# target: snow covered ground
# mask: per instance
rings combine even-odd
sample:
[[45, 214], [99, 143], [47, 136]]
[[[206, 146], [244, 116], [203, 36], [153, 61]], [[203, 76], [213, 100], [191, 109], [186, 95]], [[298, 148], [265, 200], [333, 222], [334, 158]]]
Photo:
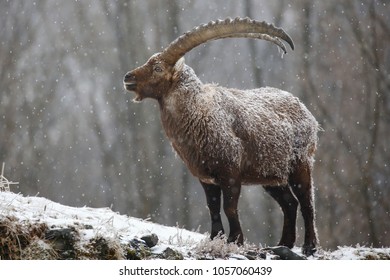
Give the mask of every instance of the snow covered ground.
[[[243, 259], [251, 258], [256, 259], [269, 259], [278, 258], [269, 250], [258, 248], [253, 245], [238, 247], [233, 244], [226, 245], [224, 240], [209, 241], [207, 234], [201, 234], [174, 227], [169, 227], [115, 213], [110, 208], [68, 207], [41, 197], [27, 197], [10, 192], [0, 192], [0, 259], [8, 258], [15, 259], [41, 259], [45, 258], [54, 259], [62, 258], [87, 259], [152, 259], [157, 258], [180, 259]], [[342, 247], [332, 252], [320, 250], [312, 259], [390, 259], [390, 248]], [[146, 245], [145, 241], [148, 236], [157, 236], [156, 244]], [[295, 248], [293, 251], [300, 257], [300, 248]]]

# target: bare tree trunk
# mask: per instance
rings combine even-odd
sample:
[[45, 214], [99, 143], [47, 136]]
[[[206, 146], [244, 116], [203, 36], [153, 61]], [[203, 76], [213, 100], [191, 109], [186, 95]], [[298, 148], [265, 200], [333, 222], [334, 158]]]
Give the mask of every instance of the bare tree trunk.
[[[378, 136], [381, 123], [380, 119], [383, 100], [381, 98], [383, 95], [380, 90], [381, 79], [379, 75], [375, 75], [374, 81], [374, 85], [370, 87], [371, 93], [370, 93], [374, 98], [374, 104], [372, 113], [368, 125], [372, 127], [368, 148], [368, 153], [366, 163], [362, 169], [362, 184], [361, 188], [364, 196], [364, 205], [369, 231], [370, 240], [373, 246], [380, 246], [380, 241], [376, 229], [376, 221], [372, 207], [373, 203], [372, 192], [375, 187], [373, 175], [374, 169], [373, 167], [375, 162], [376, 154], [378, 143]], [[377, 23], [374, 3], [372, 0], [369, 10], [372, 28], [371, 29], [371, 39], [372, 43], [371, 47], [372, 53], [371, 57], [373, 61], [372, 62], [374, 69], [380, 69], [380, 64], [378, 54], [378, 49], [376, 29]], [[363, 40], [363, 38], [359, 38], [359, 40]]]
[[[255, 88], [263, 86], [263, 82], [262, 69], [256, 65], [256, 57], [258, 56], [258, 52], [256, 50], [256, 44], [255, 40], [249, 40], [248, 42], [249, 50], [251, 61], [251, 66], [254, 79], [254, 84]], [[255, 9], [254, 10], [253, 4], [251, 0], [245, 0], [244, 5], [245, 9], [245, 13], [248, 17], [253, 18], [254, 18], [254, 14], [253, 13]]]

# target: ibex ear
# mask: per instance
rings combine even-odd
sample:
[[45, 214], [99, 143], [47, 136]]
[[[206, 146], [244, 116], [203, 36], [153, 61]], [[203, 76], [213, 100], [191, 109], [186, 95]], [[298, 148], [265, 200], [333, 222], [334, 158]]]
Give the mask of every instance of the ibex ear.
[[174, 74], [174, 76], [176, 76], [182, 71], [185, 64], [185, 60], [184, 57], [181, 57], [176, 63], [174, 66], [173, 70]]

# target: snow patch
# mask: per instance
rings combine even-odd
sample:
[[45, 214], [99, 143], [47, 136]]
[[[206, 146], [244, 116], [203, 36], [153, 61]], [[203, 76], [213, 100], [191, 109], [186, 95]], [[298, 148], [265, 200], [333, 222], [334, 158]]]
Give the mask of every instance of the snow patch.
[[[222, 236], [211, 241], [208, 234], [202, 234], [175, 227], [168, 227], [140, 219], [118, 214], [107, 208], [72, 207], [63, 205], [40, 197], [27, 197], [10, 192], [0, 192], [0, 258], [30, 259], [34, 258], [51, 259], [130, 259], [138, 258], [145, 259], [165, 258], [170, 259], [281, 259], [287, 257], [275, 254], [275, 247], [269, 248], [260, 248], [256, 245], [247, 243], [243, 246], [239, 246], [226, 242], [226, 237]], [[327, 251], [319, 249], [309, 260], [390, 260], [390, 248], [371, 248], [358, 246], [354, 247], [340, 246], [336, 251]], [[150, 249], [141, 238], [151, 234], [158, 235], [158, 244]], [[292, 251], [286, 248], [287, 253], [294, 253], [306, 259], [301, 253], [301, 248], [295, 247]], [[72, 249], [64, 253], [67, 246]], [[60, 240], [51, 237], [61, 236]]]
[[19, 194], [8, 192], [0, 192], [0, 222], [7, 217], [11, 217], [21, 224], [26, 224], [45, 223], [49, 229], [57, 229], [72, 228], [76, 230], [79, 236], [79, 241], [80, 245], [87, 244], [94, 238], [102, 236], [108, 239], [119, 239], [121, 243], [127, 243], [132, 240], [151, 233], [156, 233], [159, 239], [158, 245], [154, 247], [155, 251], [163, 250], [169, 246], [181, 252], [189, 250], [199, 242], [208, 236], [179, 228], [164, 226], [140, 219], [118, 214], [107, 208], [71, 207], [60, 204], [41, 197], [25, 197]]

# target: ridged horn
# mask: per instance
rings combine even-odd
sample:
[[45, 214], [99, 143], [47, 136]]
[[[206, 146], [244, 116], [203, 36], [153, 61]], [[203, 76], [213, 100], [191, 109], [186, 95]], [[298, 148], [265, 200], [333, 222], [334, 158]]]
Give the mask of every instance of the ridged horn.
[[277, 45], [286, 53], [286, 48], [282, 40], [283, 40], [289, 44], [292, 50], [294, 50], [294, 43], [288, 34], [282, 29], [263, 21], [261, 22], [247, 18], [236, 18], [234, 19], [229, 18], [222, 20], [212, 21], [206, 24], [201, 25], [194, 28], [190, 31], [185, 33], [172, 42], [165, 48], [161, 54], [162, 58], [168, 63], [173, 65], [183, 56], [192, 49], [202, 44], [212, 40], [227, 38], [251, 38], [267, 40]]

